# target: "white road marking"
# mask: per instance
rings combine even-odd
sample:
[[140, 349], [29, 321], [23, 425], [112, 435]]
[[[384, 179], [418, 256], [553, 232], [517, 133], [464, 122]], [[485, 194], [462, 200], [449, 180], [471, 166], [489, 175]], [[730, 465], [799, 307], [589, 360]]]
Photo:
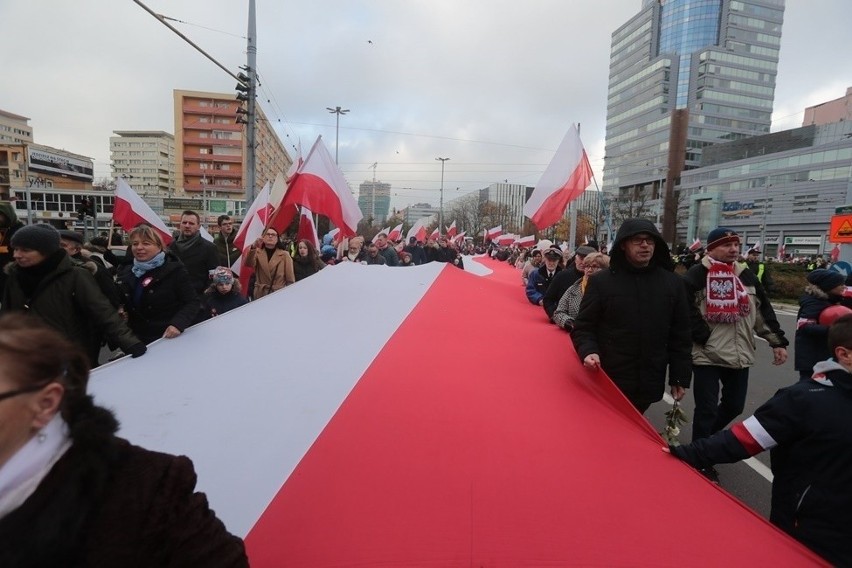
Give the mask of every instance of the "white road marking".
[[[750, 467], [757, 473], [771, 483], [774, 478], [770, 468], [755, 458], [753, 457], [743, 460], [743, 463]], [[673, 405], [674, 401], [670, 394], [664, 393], [663, 399], [668, 405]]]

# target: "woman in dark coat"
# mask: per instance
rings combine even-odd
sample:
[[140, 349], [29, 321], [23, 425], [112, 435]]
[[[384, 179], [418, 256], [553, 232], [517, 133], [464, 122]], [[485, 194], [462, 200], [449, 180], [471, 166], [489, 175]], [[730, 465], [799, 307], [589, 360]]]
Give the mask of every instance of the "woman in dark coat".
[[189, 275], [180, 261], [169, 252], [165, 252], [162, 237], [149, 225], [138, 225], [129, 235], [134, 264], [120, 267], [115, 281], [123, 301], [123, 309], [130, 327], [141, 340], [148, 344], [162, 337], [175, 338], [193, 323], [200, 309], [200, 301], [193, 288]]
[[229, 533], [209, 507], [205, 495], [195, 492], [196, 475], [190, 459], [149, 451], [114, 436], [119, 424], [109, 410], [96, 406], [86, 391], [89, 368], [83, 351], [32, 316], [16, 314], [0, 317], [0, 433], [0, 567], [68, 566], [175, 567], [193, 566], [240, 567], [248, 565], [242, 541]]
[[326, 266], [320, 259], [317, 251], [313, 243], [306, 239], [302, 239], [297, 242], [296, 254], [293, 259], [293, 267], [296, 282], [314, 274]]
[[819, 316], [825, 308], [838, 304], [842, 298], [845, 287], [845, 278], [841, 273], [826, 269], [817, 269], [807, 274], [808, 284], [800, 298], [795, 337], [795, 368], [799, 373], [800, 380], [812, 378], [814, 364], [832, 357], [827, 343], [829, 326], [819, 324]]

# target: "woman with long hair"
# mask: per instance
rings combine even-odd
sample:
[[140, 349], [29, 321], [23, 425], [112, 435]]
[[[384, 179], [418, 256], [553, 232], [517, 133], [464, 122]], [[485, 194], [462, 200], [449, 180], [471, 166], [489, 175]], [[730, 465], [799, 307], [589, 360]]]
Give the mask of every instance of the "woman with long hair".
[[297, 242], [296, 251], [296, 255], [293, 260], [294, 262], [294, 275], [297, 282], [316, 273], [326, 266], [320, 259], [317, 251], [314, 245], [310, 240], [305, 239], [301, 239]]
[[255, 281], [252, 298], [258, 299], [295, 282], [295, 277], [292, 258], [288, 252], [279, 247], [279, 233], [274, 227], [267, 227], [264, 231], [262, 237], [257, 239], [246, 254], [245, 265], [255, 270]]
[[129, 233], [130, 246], [133, 259], [132, 264], [120, 266], [115, 281], [122, 299], [122, 311], [131, 329], [142, 341], [148, 344], [160, 338], [170, 339], [178, 336], [196, 320], [200, 307], [200, 301], [193, 288], [192, 282], [186, 268], [172, 253], [165, 250], [161, 235], [149, 225], [141, 224]]
[[11, 314], [0, 317], [0, 567], [50, 566], [194, 566], [239, 567], [248, 565], [242, 540], [230, 534], [209, 507], [205, 495], [195, 492], [196, 474], [190, 459], [142, 449], [115, 435], [119, 425], [111, 411], [95, 405], [87, 390], [89, 367], [84, 351], [31, 315]]

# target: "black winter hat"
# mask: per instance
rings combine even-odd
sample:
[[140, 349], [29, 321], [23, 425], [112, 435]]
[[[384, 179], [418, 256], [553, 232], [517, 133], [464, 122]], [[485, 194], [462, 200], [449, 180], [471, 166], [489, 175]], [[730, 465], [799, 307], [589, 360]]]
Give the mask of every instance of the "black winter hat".
[[35, 224], [25, 226], [17, 230], [12, 237], [10, 243], [13, 248], [24, 248], [38, 251], [47, 257], [60, 249], [60, 234], [55, 228], [47, 224]]
[[63, 230], [59, 231], [61, 239], [65, 240], [72, 241], [80, 245], [84, 244], [83, 243], [83, 238], [81, 234], [75, 231], [69, 230]]
[[821, 289], [822, 291], [827, 292], [841, 285], [844, 285], [846, 280], [845, 276], [839, 272], [827, 269], [815, 269], [807, 275], [807, 281]]
[[739, 243], [740, 242], [740, 238], [737, 232], [732, 229], [721, 227], [717, 227], [709, 232], [707, 240], [706, 250], [709, 251], [716, 247], [726, 243], [735, 241]]

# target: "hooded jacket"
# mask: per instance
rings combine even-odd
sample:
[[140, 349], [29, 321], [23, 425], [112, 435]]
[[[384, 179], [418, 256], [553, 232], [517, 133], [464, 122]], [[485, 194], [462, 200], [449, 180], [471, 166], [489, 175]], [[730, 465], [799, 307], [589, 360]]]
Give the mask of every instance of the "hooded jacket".
[[733, 463], [770, 449], [774, 478], [772, 488], [771, 522], [828, 560], [833, 565], [852, 566], [852, 451], [852, 374], [832, 359], [815, 364], [813, 378], [804, 380], [781, 390], [755, 411], [754, 415], [726, 430], [684, 446], [672, 447], [671, 453], [694, 467], [703, 468], [716, 463]]
[[[669, 384], [688, 388], [691, 378], [691, 365], [688, 310], [685, 287], [682, 280], [672, 272], [673, 264], [668, 247], [652, 223], [643, 219], [628, 219], [619, 228], [611, 255], [610, 267], [589, 277], [572, 334], [574, 345], [581, 360], [591, 354], [598, 354], [604, 371], [636, 407], [642, 409], [662, 398], [668, 368]], [[621, 246], [628, 238], [645, 232], [653, 237], [656, 244], [652, 259], [647, 267], [635, 267], [629, 263]]]
[[824, 309], [838, 303], [841, 298], [836, 296], [830, 296], [817, 286], [810, 284], [804, 288], [804, 294], [800, 297], [795, 336], [795, 369], [808, 376], [813, 372], [814, 365], [831, 357], [827, 342], [829, 326], [821, 325], [819, 321], [819, 316]]
[[84, 347], [93, 365], [97, 363], [96, 358], [103, 334], [114, 345], [126, 352], [141, 342], [120, 318], [116, 310], [99, 289], [91, 273], [83, 267], [78, 266], [61, 249], [43, 261], [55, 264], [39, 281], [30, 294], [21, 281], [25, 270], [13, 263], [5, 267], [9, 277], [3, 296], [2, 311], [25, 311], [38, 316], [49, 325]]

